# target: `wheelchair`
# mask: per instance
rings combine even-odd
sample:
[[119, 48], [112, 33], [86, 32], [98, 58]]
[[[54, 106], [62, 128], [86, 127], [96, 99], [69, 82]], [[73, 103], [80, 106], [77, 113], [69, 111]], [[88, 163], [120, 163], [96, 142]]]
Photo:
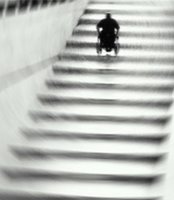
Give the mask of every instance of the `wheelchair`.
[[98, 55], [101, 54], [103, 49], [105, 49], [106, 52], [112, 52], [110, 51], [114, 50], [116, 56], [118, 54], [119, 48], [120, 46], [118, 42], [119, 36], [114, 34], [114, 35], [109, 33], [107, 34], [102, 34], [100, 33], [98, 37], [98, 40], [96, 44], [96, 50]]

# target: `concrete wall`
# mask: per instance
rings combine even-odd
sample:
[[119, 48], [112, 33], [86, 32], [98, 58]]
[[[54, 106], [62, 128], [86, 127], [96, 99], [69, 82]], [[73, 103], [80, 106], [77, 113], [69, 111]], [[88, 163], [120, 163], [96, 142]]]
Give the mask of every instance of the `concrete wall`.
[[62, 51], [66, 43], [67, 38], [69, 38], [75, 25], [87, 4], [88, 0], [76, 0], [40, 9], [29, 11], [11, 16], [5, 16], [0, 19], [0, 164], [9, 161], [8, 155], [8, 145], [22, 140], [19, 136], [19, 127], [21, 127], [27, 123], [27, 112], [35, 98], [38, 90], [42, 89], [43, 85], [44, 77], [48, 75], [51, 70], [51, 63], [57, 59], [57, 55]]

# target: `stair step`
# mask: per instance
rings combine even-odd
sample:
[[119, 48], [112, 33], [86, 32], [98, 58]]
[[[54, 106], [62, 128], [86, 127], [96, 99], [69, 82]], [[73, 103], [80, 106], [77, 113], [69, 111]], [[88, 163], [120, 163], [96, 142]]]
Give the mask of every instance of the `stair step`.
[[88, 140], [76, 138], [72, 139], [72, 138], [68, 140], [63, 138], [59, 138], [59, 140], [47, 140], [43, 138], [42, 140], [31, 140], [33, 141], [28, 140], [25, 142], [25, 146], [31, 148], [39, 148], [44, 150], [45, 148], [49, 150], [60, 151], [80, 152], [81, 151], [89, 153], [91, 152], [106, 153], [116, 153], [126, 154], [130, 153], [135, 154], [152, 154], [159, 153], [163, 150], [159, 143], [158, 142], [154, 142], [131, 140], [105, 140]]
[[[127, 7], [121, 8], [117, 8], [113, 7], [115, 8], [110, 8], [109, 10], [112, 14], [123, 15], [121, 16], [129, 15], [130, 17], [135, 16], [142, 17], [142, 15], [148, 15], [157, 17], [161, 16], [161, 14], [160, 10], [156, 9], [153, 10], [146, 8], [138, 10], [137, 8], [136, 12], [132, 9], [127, 9]], [[104, 8], [95, 7], [90, 6], [86, 8], [85, 11], [86, 14], [102, 14], [106, 12], [106, 9]], [[173, 9], [169, 8], [165, 8], [164, 7], [163, 12], [165, 12], [165, 15], [169, 17], [173, 17], [174, 13], [173, 15]]]
[[43, 180], [41, 181], [56, 180], [63, 181], [67, 180], [78, 181], [86, 181], [111, 182], [131, 182], [146, 183], [148, 184], [153, 182], [151, 181], [156, 181], [162, 177], [164, 173], [144, 173], [140, 174], [136, 173], [129, 173], [129, 171], [121, 173], [115, 172], [111, 170], [114, 168], [107, 169], [105, 170], [101, 169], [93, 171], [91, 168], [89, 172], [89, 167], [81, 168], [81, 163], [79, 168], [78, 166], [78, 170], [71, 170], [59, 169], [58, 165], [57, 168], [53, 167], [49, 167], [49, 169], [41, 166], [39, 168], [34, 166], [32, 167], [23, 167], [19, 166], [3, 167], [2, 169], [5, 174], [10, 178], [16, 181], [21, 180], [30, 181], [28, 180], [37, 181]]
[[[119, 44], [121, 49], [125, 51], [130, 50], [134, 51], [141, 50], [141, 51], [146, 52], [147, 50], [151, 52], [154, 51], [157, 53], [158, 51], [163, 52], [161, 51], [174, 52], [174, 44], [165, 45], [161, 44], [143, 44], [128, 44], [127, 42], [123, 43], [124, 42], [120, 43]], [[70, 49], [74, 48], [74, 49], [78, 48], [82, 49], [84, 48], [89, 49], [87, 48], [92, 49], [92, 48], [95, 49], [96, 47], [96, 42], [77, 41], [69, 40], [67, 44], [67, 48], [71, 48]], [[91, 33], [93, 32], [84, 32], [86, 35]], [[81, 33], [78, 35], [82, 35]], [[173, 34], [172, 38], [174, 36]]]
[[[43, 160], [47, 160], [59, 158], [65, 158], [69, 159], [71, 158], [83, 160], [85, 159], [92, 160], [90, 159], [99, 160], [127, 160], [133, 162], [151, 162], [155, 163], [166, 156], [166, 153], [158, 150], [148, 152], [144, 150], [143, 152], [141, 148], [137, 149], [139, 150], [126, 149], [123, 151], [115, 151], [112, 149], [103, 149], [104, 146], [100, 147], [101, 148], [94, 147], [94, 149], [81, 149], [84, 147], [69, 148], [69, 150], [63, 150], [63, 146], [61, 151], [61, 149], [58, 145], [54, 147], [53, 145], [50, 145], [49, 148], [42, 145], [39, 148], [36, 143], [36, 145], [32, 144], [26, 146], [18, 145], [11, 147], [12, 152], [21, 159], [24, 160], [32, 159]], [[64, 149], [68, 149], [66, 148], [64, 147]]]
[[[147, 13], [142, 15], [138, 17], [134, 16], [134, 15], [130, 17], [130, 15], [126, 15], [128, 14], [125, 12], [125, 15], [120, 15], [118, 11], [118, 14], [117, 12], [115, 13], [111, 11], [112, 18], [117, 19], [119, 22], [120, 18], [121, 20], [132, 21], [132, 22], [135, 21], [135, 22], [137, 21], [141, 22], [142, 21], [159, 21], [157, 20], [164, 21], [171, 21], [172, 23], [173, 19], [170, 16], [166, 17], [165, 17], [162, 15], [159, 16], [151, 15]], [[100, 20], [104, 18], [105, 18], [107, 11], [103, 9], [103, 12], [101, 13], [87, 13], [85, 12], [80, 19], [95, 19]], [[102, 5], [97, 7], [95, 8], [97, 9], [93, 8], [90, 9], [91, 6], [94, 7], [94, 5], [89, 5], [85, 11], [92, 10], [100, 10], [101, 12], [101, 6], [104, 6]], [[112, 6], [113, 11], [115, 8], [119, 9], [119, 5], [115, 6], [117, 7]], [[152, 8], [152, 3], [150, 7]], [[125, 6], [125, 11], [126, 11], [126, 7]], [[160, 7], [164, 7], [166, 6], [162, 6]], [[158, 6], [157, 10], [159, 8]], [[157, 5], [159, 5], [158, 3]], [[120, 7], [122, 7], [121, 5]]]
[[[164, 126], [163, 124], [151, 123], [139, 123], [127, 122], [125, 127], [125, 123], [116, 122], [118, 123], [100, 122], [89, 122], [81, 121], [80, 123], [76, 121], [56, 121], [56, 123], [53, 121], [42, 121], [39, 123], [34, 122], [36, 121], [30, 120], [27, 125], [35, 129], [43, 129], [55, 131], [72, 132], [80, 132], [93, 133], [97, 134], [98, 133], [117, 134], [117, 133], [121, 134], [132, 135], [130, 134], [142, 135], [140, 134], [146, 133], [146, 135], [150, 135], [155, 133], [159, 133], [164, 131]], [[143, 133], [142, 132], [143, 129]]]
[[47, 183], [41, 181], [36, 183], [32, 181], [28, 182], [23, 181], [17, 184], [12, 183], [8, 184], [7, 190], [3, 184], [0, 188], [0, 196], [1, 200], [41, 200], [55, 200], [60, 199], [60, 200], [64, 199], [69, 200], [123, 200], [160, 200], [161, 194], [153, 194], [151, 191], [149, 186], [145, 186], [141, 184], [135, 184], [115, 183], [111, 182], [111, 183], [100, 182], [102, 183], [94, 182], [81, 182], [67, 181], [59, 182], [55, 181], [51, 181]]
[[[145, 40], [153, 38], [157, 40], [158, 39], [159, 39], [159, 43], [162, 38], [163, 38], [171, 40], [173, 38], [174, 34], [174, 30], [170, 28], [171, 29], [157, 31], [152, 29], [152, 30], [145, 31], [144, 29], [137, 30], [137, 32], [132, 30], [120, 30], [119, 33], [120, 38], [126, 38], [133, 39], [144, 38]], [[74, 30], [73, 35], [73, 36], [77, 35], [82, 36], [97, 36], [96, 26], [84, 25], [80, 25]], [[144, 44], [143, 48], [145, 46], [145, 42]]]
[[[85, 59], [102, 61], [102, 59], [106, 60], [107, 59], [115, 59], [115, 62], [125, 62], [125, 63], [129, 61], [136, 62], [149, 62], [147, 63], [153, 62], [172, 63], [174, 63], [173, 52], [173, 51], [166, 52], [163, 54], [164, 51], [159, 52], [153, 51], [139, 51], [138, 49], [136, 50], [130, 51], [130, 49], [120, 49], [118, 55], [116, 56], [113, 50], [110, 54], [109, 56], [106, 51], [103, 50], [102, 54], [99, 56], [96, 52], [96, 48], [81, 48], [81, 50], [80, 52], [78, 48], [67, 48], [60, 56], [60, 58], [65, 59], [69, 57], [71, 59], [78, 59], [85, 60]], [[104, 57], [107, 56], [109, 57]]]
[[[136, 49], [136, 44], [129, 44], [129, 43], [125, 45], [121, 44], [121, 40], [120, 42], [120, 45], [119, 52], [117, 57], [120, 58], [118, 57], [126, 56], [132, 58], [136, 58], [135, 55], [140, 57], [140, 59], [145, 59], [159, 58], [159, 60], [166, 59], [172, 59], [172, 56], [174, 51], [171, 46], [171, 44], [170, 43], [169, 50], [166, 45], [164, 49], [163, 48], [164, 45], [160, 44], [156, 45], [152, 45], [153, 44], [148, 45], [146, 42], [146, 46], [143, 50], [143, 44], [140, 44], [138, 49], [137, 47]], [[64, 54], [71, 54], [84, 56], [88, 55], [95, 56], [95, 55], [99, 57], [99, 58], [102, 56], [98, 56], [97, 52], [96, 51], [96, 42], [97, 38], [93, 38], [95, 39], [95, 42], [85, 43], [87, 44], [83, 43], [87, 46], [82, 46], [80, 42], [72, 41], [73, 42], [70, 41], [67, 45], [67, 47], [63, 53]], [[109, 53], [111, 54], [109, 55], [115, 56], [114, 51], [113, 51]], [[162, 48], [164, 50], [162, 50], [160, 50], [160, 46]], [[103, 55], [107, 55], [106, 53], [104, 54], [100, 54]], [[152, 47], [150, 50], [151, 45]], [[79, 50], [80, 47], [80, 52]]]
[[116, 77], [122, 75], [134, 76], [145, 77], [150, 76], [155, 77], [153, 76], [159, 77], [157, 76], [164, 78], [173, 77], [174, 75], [174, 70], [170, 69], [164, 69], [164, 67], [162, 71], [162, 69], [143, 69], [127, 67], [128, 68], [117, 68], [119, 67], [113, 68], [114, 67], [106, 68], [107, 67], [94, 68], [83, 66], [67, 66], [69, 65], [65, 66], [61, 64], [58, 63], [53, 65], [53, 69], [54, 73], [61, 74], [84, 74], [90, 75], [88, 74], [95, 75], [112, 75]]
[[109, 130], [106, 132], [95, 132], [97, 131], [90, 132], [87, 130], [86, 132], [77, 130], [77, 131], [69, 131], [59, 129], [55, 130], [54, 129], [50, 129], [36, 128], [38, 129], [30, 128], [24, 128], [26, 129], [22, 129], [22, 132], [27, 139], [32, 140], [40, 140], [44, 139], [51, 140], [65, 139], [69, 140], [70, 139], [75, 139], [94, 140], [113, 140], [121, 141], [119, 140], [126, 141], [133, 141], [131, 140], [138, 141], [158, 142], [159, 142], [163, 140], [168, 137], [169, 133], [162, 131], [157, 132], [153, 131], [148, 133], [143, 131], [139, 132], [127, 131], [128, 132], [122, 131], [116, 132]]
[[148, 176], [153, 175], [162, 175], [163, 173], [162, 171], [158, 170], [154, 164], [155, 163], [143, 162], [132, 162], [125, 160], [97, 160], [77, 159], [69, 158], [71, 159], [61, 158], [58, 159], [53, 159], [48, 161], [44, 160], [37, 159], [33, 160], [21, 160], [17, 163], [14, 166], [14, 163], [6, 165], [1, 166], [1, 169], [8, 170], [12, 170], [15, 177], [15, 171], [22, 169], [27, 170], [37, 170], [58, 172], [62, 171], [63, 172], [78, 173], [76, 172], [84, 173], [88, 173], [113, 174], [124, 175], [137, 176], [141, 176], [142, 174], [142, 177], [148, 175]]
[[113, 70], [135, 70], [135, 75], [136, 73], [136, 71], [145, 72], [147, 73], [152, 71], [156, 72], [160, 71], [168, 73], [172, 73], [173, 69], [173, 65], [165, 64], [164, 63], [162, 64], [153, 63], [153, 65], [151, 65], [144, 63], [139, 63], [138, 66], [133, 63], [126, 63], [126, 66], [125, 63], [121, 63], [121, 62], [116, 64], [111, 62], [107, 63], [108, 62], [98, 62], [100, 63], [93, 61], [94, 62], [85, 60], [83, 61], [75, 60], [71, 60], [71, 62], [70, 62], [67, 60], [59, 60], [53, 64], [53, 71], [55, 67], [56, 68], [60, 68], [59, 67], [67, 69], [70, 68], [80, 68], [94, 70], [109, 71], [110, 69]]
[[51, 80], [56, 81], [56, 80], [61, 81], [70, 81], [74, 82], [78, 80], [80, 82], [85, 84], [86, 83], [91, 83], [116, 84], [125, 84], [142, 85], [146, 84], [153, 85], [173, 85], [174, 87], [174, 82], [173, 77], [169, 77], [168, 79], [165, 79], [161, 77], [147, 77], [149, 76], [142, 77], [138, 77], [123, 75], [119, 75], [113, 76], [105, 74], [94, 75], [94, 76], [86, 74], [61, 74], [61, 75], [53, 77]]
[[135, 4], [131, 2], [131, 3], [125, 5], [124, 3], [122, 4], [110, 4], [105, 2], [101, 3], [101, 2], [96, 3], [92, 3], [87, 6], [87, 9], [100, 9], [105, 11], [106, 12], [111, 10], [120, 9], [124, 11], [129, 10], [137, 12], [135, 11], [137, 10], [141, 10], [143, 14], [143, 11], [152, 11], [152, 10], [160, 12], [160, 11], [169, 10], [169, 11], [173, 9], [172, 7], [171, 9], [171, 1], [168, 1], [168, 3], [164, 3], [162, 4], [158, 3], [155, 1], [152, 2], [154, 3], [150, 3], [150, 2], [146, 4], [147, 3], [141, 4], [137, 4], [137, 2], [135, 6]]
[[111, 90], [129, 90], [140, 91], [144, 90], [149, 91], [162, 91], [171, 92], [173, 89], [173, 83], [168, 83], [165, 84], [156, 82], [154, 85], [152, 80], [152, 82], [150, 81], [146, 83], [140, 83], [134, 82], [136, 83], [131, 83], [127, 81], [123, 83], [108, 83], [90, 82], [72, 81], [62, 81], [54, 79], [50, 79], [45, 81], [48, 88], [56, 89], [65, 88], [63, 89], [69, 88], [73, 88], [73, 89], [77, 88], [81, 88], [86, 89], [86, 88], [96, 90], [96, 89]]
[[[119, 33], [119, 37], [120, 37], [122, 41], [121, 46], [121, 48], [125, 48], [129, 46], [131, 46], [126, 43], [127, 42], [123, 43], [125, 39], [133, 40], [134, 39], [141, 39], [143, 38], [145, 41], [151, 39], [149, 38], [159, 39], [159, 43], [160, 43], [161, 39], [171, 40], [174, 36], [174, 32], [173, 31], [165, 32], [142, 32], [138, 33], [136, 32], [132, 32], [120, 31]], [[74, 36], [93, 36], [97, 37], [97, 34], [96, 29], [92, 28], [95, 30], [82, 29], [78, 28], [74, 30], [73, 35]], [[153, 45], [151, 45], [154, 48], [159, 46], [163, 48], [164, 50], [164, 48], [173, 50], [173, 44], [168, 44], [165, 46], [164, 44], [163, 46], [159, 44], [155, 46]], [[135, 48], [146, 48], [144, 49], [150, 48], [150, 45], [147, 45], [144, 42], [143, 45], [138, 44], [140, 45], [135, 45]], [[82, 42], [79, 44], [83, 44], [86, 45], [87, 48], [90, 43], [91, 46], [95, 44], [93, 43]], [[135, 40], [135, 44], [136, 44], [136, 40]], [[75, 42], [74, 45], [76, 44]]]
[[[165, 38], [166, 41], [170, 40], [171, 42], [171, 44], [173, 44], [172, 39], [174, 33], [174, 29], [172, 26], [168, 27], [160, 27], [160, 29], [158, 29], [152, 26], [132, 27], [127, 28], [126, 26], [122, 26], [119, 32], [120, 38], [121, 40], [122, 38], [126, 39], [126, 38], [130, 40], [130, 37], [133, 37], [134, 41], [131, 41], [135, 43], [141, 38], [146, 39], [146, 41], [150, 41], [151, 40], [153, 45], [153, 41], [152, 39], [159, 42], [162, 40], [162, 42]], [[77, 33], [86, 32], [91, 34], [87, 34], [84, 36], [96, 36], [97, 31], [96, 30], [96, 25], [86, 24], [79, 24], [74, 30], [72, 37], [79, 34], [75, 34]], [[161, 36], [162, 37], [160, 38], [157, 36]], [[162, 36], [165, 36], [164, 39]], [[171, 38], [169, 37], [167, 36], [171, 36]], [[145, 42], [142, 44], [146, 44]]]
[[140, 57], [132, 56], [118, 56], [120, 55], [115, 56], [115, 55], [112, 51], [112, 55], [102, 54], [102, 56], [100, 56], [96, 54], [93, 55], [89, 54], [79, 54], [79, 52], [77, 52], [73, 53], [73, 49], [71, 53], [66, 52], [58, 57], [61, 60], [65, 60], [70, 62], [75, 61], [75, 60], [80, 62], [83, 61], [92, 62], [107, 63], [111, 63], [115, 62], [115, 64], [121, 63], [122, 64], [133, 63], [137, 65], [144, 63], [147, 64], [153, 64], [151, 63], [162, 65], [162, 64], [167, 65], [165, 64], [172, 65], [174, 62], [174, 58], [172, 57], [156, 57], [138, 56]]
[[[137, 21], [120, 19], [119, 21], [118, 19], [118, 22], [122, 28], [122, 26], [128, 26], [126, 27], [130, 26], [134, 27], [135, 25], [135, 27], [140, 26], [146, 26], [147, 24], [147, 23], [151, 25], [152, 26], [157, 28], [162, 26], [165, 27], [172, 26], [174, 25], [174, 21], [172, 20], [166, 19], [168, 20], [157, 20], [151, 21], [153, 20], [145, 21], [139, 21], [139, 20]], [[99, 19], [92, 19], [83, 17], [79, 20], [79, 24], [91, 24], [95, 25], [101, 20]], [[136, 10], [135, 11], [136, 13]]]
[[47, 121], [46, 120], [55, 122], [60, 121], [66, 121], [91, 122], [95, 123], [96, 122], [100, 122], [117, 123], [115, 122], [124, 123], [130, 122], [133, 123], [148, 123], [146, 124], [150, 123], [163, 124], [167, 122], [170, 118], [170, 114], [143, 114], [141, 113], [127, 114], [115, 113], [117, 114], [103, 113], [103, 109], [99, 109], [97, 114], [89, 113], [88, 115], [88, 112], [84, 113], [76, 111], [68, 112], [54, 112], [54, 110], [49, 111], [47, 108], [46, 110], [40, 109], [42, 110], [38, 110], [30, 111], [29, 114], [32, 119], [37, 122], [43, 121]]
[[[70, 91], [69, 95], [65, 90], [65, 95], [64, 93], [60, 91], [59, 95], [57, 95], [53, 93], [39, 94], [38, 97], [40, 102], [44, 105], [52, 106], [73, 105], [87, 105], [107, 105], [109, 106], [114, 105], [115, 109], [119, 107], [116, 105], [120, 105], [123, 109], [123, 105], [129, 107], [127, 106], [131, 106], [133, 107], [131, 108], [136, 108], [132, 106], [140, 107], [146, 106], [146, 110], [149, 107], [155, 107], [153, 106], [164, 107], [169, 107], [172, 103], [173, 102], [172, 98], [168, 97], [155, 95], [150, 97], [150, 95], [145, 98], [138, 98], [138, 96], [128, 96], [132, 94], [130, 93], [124, 95], [126, 96], [120, 96], [124, 93], [121, 93], [117, 95], [111, 95], [112, 98], [103, 98], [102, 95], [101, 90], [96, 92], [97, 95], [91, 95], [93, 94], [87, 91], [86, 96], [84, 95], [83, 90], [81, 93], [77, 93], [78, 95], [75, 94], [75, 92]], [[103, 96], [107, 95], [110, 92], [105, 92], [107, 93], [103, 93]], [[146, 95], [145, 92], [144, 95]], [[153, 113], [153, 108], [152, 111]]]
[[[57, 100], [57, 96], [56, 95], [52, 96], [46, 95], [42, 95], [42, 98], [40, 95], [39, 101], [36, 106], [37, 107], [32, 109], [34, 110], [42, 112], [45, 112], [52, 113], [56, 112], [64, 114], [90, 115], [94, 116], [95, 115], [111, 116], [128, 117], [145, 116], [143, 117], [158, 116], [163, 116], [167, 115], [168, 108], [171, 105], [169, 104], [168, 103], [168, 107], [147, 106], [140, 106], [141, 104], [141, 98], [140, 100], [140, 104], [138, 107], [136, 104], [136, 99], [134, 105], [124, 103], [124, 99], [122, 104], [122, 99], [120, 100], [118, 104], [108, 104], [108, 98], [105, 98], [105, 103], [95, 102], [95, 97], [94, 100], [94, 104], [93, 102], [88, 104], [84, 102], [80, 103], [75, 103], [68, 101], [71, 103], [66, 102], [62, 102], [62, 104], [59, 104], [59, 96]], [[69, 97], [65, 98], [69, 100]], [[113, 98], [113, 102], [114, 100], [116, 98]], [[133, 115], [130, 113], [134, 113]], [[129, 97], [128, 100], [129, 102]]]
[[[154, 0], [153, 1], [143, 0], [139, 1], [141, 0], [91, 0], [90, 3], [91, 4], [109, 4], [107, 5], [112, 4], [112, 5], [114, 4], [118, 5], [120, 4], [124, 4], [129, 5], [129, 4], [133, 5], [131, 4], [140, 5], [154, 5], [151, 3], [156, 3], [156, 1]], [[165, 1], [164, 0], [160, 0], [157, 2], [161, 5], [168, 3], [170, 3], [170, 1], [169, 0]]]
[[[157, 38], [150, 38], [138, 37], [132, 38], [132, 40], [128, 37], [127, 36], [125, 37], [120, 36], [119, 38], [119, 42], [121, 47], [124, 47], [123, 49], [121, 48], [125, 52], [126, 52], [125, 47], [132, 47], [134, 47], [134, 51], [136, 51], [136, 46], [140, 48], [141, 46], [143, 52], [146, 52], [147, 47], [152, 47], [152, 50], [149, 51], [152, 52], [155, 50], [158, 52], [156, 53], [160, 53], [160, 49], [155, 49], [155, 47], [167, 48], [168, 47], [170, 51], [173, 50], [173, 46], [174, 44], [172, 38], [160, 37], [162, 38], [155, 37]], [[90, 35], [88, 30], [86, 33], [88, 34], [84, 35], [80, 34], [75, 34], [78, 33], [79, 29], [77, 29], [73, 36], [68, 40], [68, 43], [77, 44], [81, 43], [87, 46], [90, 45], [93, 47], [92, 45], [96, 44], [97, 40], [97, 35], [91, 34], [92, 31], [90, 29]], [[92, 32], [95, 33], [96, 29]], [[143, 49], [143, 47], [146, 47], [146, 49]], [[168, 54], [171, 52], [167, 52]], [[144, 33], [139, 33], [142, 34]], [[133, 32], [132, 34], [134, 34]]]
[[[163, 15], [156, 17], [157, 16], [146, 15], [142, 15], [138, 17], [133, 15], [133, 16], [129, 17], [131, 16], [125, 14], [124, 16], [122, 15], [117, 14], [113, 13], [112, 16], [115, 19], [121, 24], [133, 24], [138, 23], [142, 24], [147, 23], [154, 24], [158, 23], [162, 23], [162, 22], [167, 24], [169, 23], [173, 23], [174, 21], [172, 18], [169, 17], [165, 19]], [[95, 20], [99, 21], [104, 18], [105, 18], [105, 12], [101, 13], [103, 14], [90, 13], [86, 13], [82, 16], [80, 20]]]

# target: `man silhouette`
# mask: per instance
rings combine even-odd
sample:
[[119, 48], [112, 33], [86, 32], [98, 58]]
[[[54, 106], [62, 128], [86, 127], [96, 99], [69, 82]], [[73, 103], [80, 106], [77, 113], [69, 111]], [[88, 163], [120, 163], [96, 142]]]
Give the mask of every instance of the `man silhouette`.
[[101, 41], [101, 43], [105, 41], [106, 35], [110, 34], [109, 35], [111, 43], [114, 43], [115, 41], [116, 36], [118, 36], [119, 31], [120, 27], [118, 23], [115, 19], [112, 18], [110, 13], [106, 13], [106, 18], [102, 19], [97, 25], [98, 38], [99, 37]]

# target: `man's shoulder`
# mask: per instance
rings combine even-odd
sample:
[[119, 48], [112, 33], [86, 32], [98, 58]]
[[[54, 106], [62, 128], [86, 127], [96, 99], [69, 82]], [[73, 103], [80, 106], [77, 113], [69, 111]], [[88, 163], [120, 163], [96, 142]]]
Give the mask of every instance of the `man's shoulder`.
[[103, 19], [99, 21], [98, 24], [99, 25], [103, 25], [105, 23], [105, 19]]
[[100, 20], [101, 24], [102, 23], [106, 21], [105, 17], [104, 19]]
[[115, 19], [111, 18], [111, 21], [114, 23], [118, 23]]

